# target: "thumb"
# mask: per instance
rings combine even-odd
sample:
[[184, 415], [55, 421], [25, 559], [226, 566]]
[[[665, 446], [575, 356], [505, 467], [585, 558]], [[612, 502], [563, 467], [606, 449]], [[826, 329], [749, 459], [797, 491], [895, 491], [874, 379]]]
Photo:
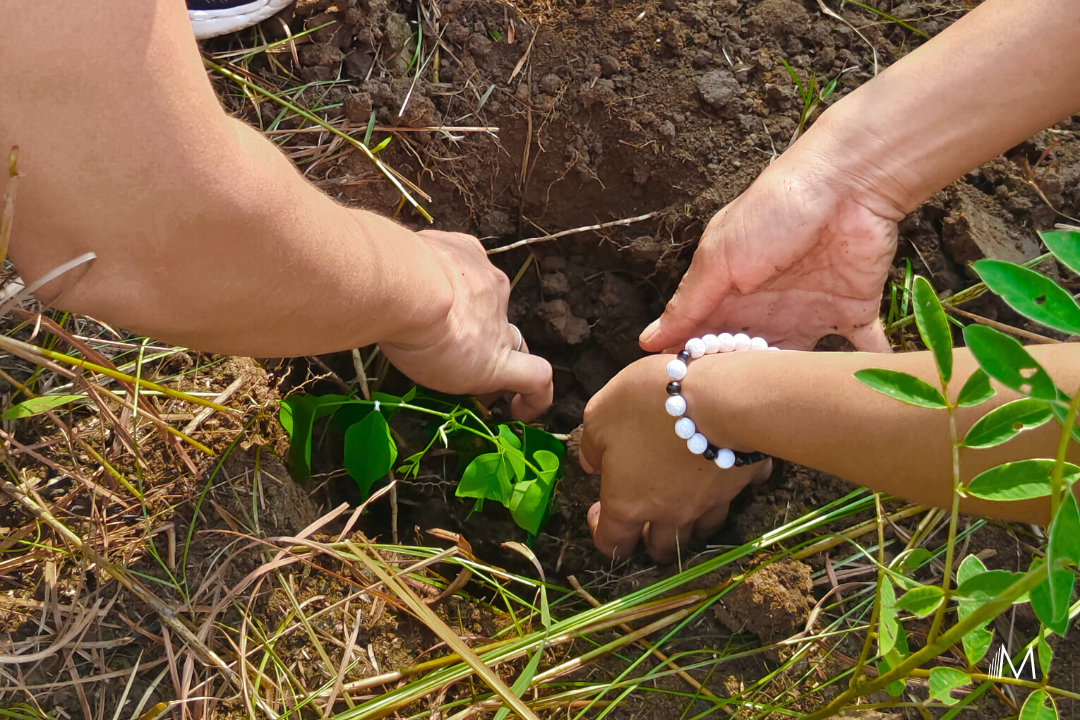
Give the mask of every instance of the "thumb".
[[857, 350], [864, 352], [891, 353], [892, 349], [891, 343], [885, 333], [879, 318], [875, 317], [873, 321], [853, 331], [847, 335], [848, 340], [854, 345]]
[[662, 316], [648, 325], [639, 338], [639, 345], [648, 352], [657, 352], [683, 343], [695, 333], [710, 316], [727, 294], [731, 285], [727, 270], [706, 258], [707, 252], [700, 246]]

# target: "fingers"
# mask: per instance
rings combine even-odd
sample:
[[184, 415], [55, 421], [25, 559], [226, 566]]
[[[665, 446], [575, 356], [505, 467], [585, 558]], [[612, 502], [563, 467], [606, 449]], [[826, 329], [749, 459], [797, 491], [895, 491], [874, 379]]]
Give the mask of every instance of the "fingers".
[[666, 564], [689, 557], [694, 526], [691, 522], [677, 527], [674, 523], [662, 521], [654, 521], [647, 524], [644, 531], [644, 538], [647, 551], [654, 561], [659, 564]]
[[694, 524], [693, 529], [693, 539], [698, 540], [704, 540], [712, 536], [723, 524], [727, 518], [729, 510], [729, 503], [723, 502], [715, 505], [700, 516]]
[[579, 462], [584, 470], [589, 474], [598, 475], [602, 472], [603, 449], [600, 445], [594, 423], [589, 422], [590, 414], [587, 406], [585, 413], [585, 421], [582, 434], [579, 443]]
[[553, 398], [552, 368], [546, 360], [523, 352], [509, 352], [499, 385], [507, 390], [517, 393], [511, 403], [511, 413], [514, 418], [526, 422], [530, 422], [549, 408]]
[[665, 348], [683, 344], [703, 324], [728, 292], [730, 282], [726, 273], [718, 273], [715, 264], [704, 259], [700, 246], [691, 264], [661, 317], [649, 325], [639, 337], [639, 342], [644, 351], [657, 352]]
[[875, 318], [872, 322], [851, 332], [846, 338], [860, 351], [883, 353], [892, 353], [891, 343], [886, 335], [879, 319]]
[[594, 544], [601, 554], [615, 562], [628, 558], [633, 553], [638, 541], [642, 535], [643, 523], [630, 521], [622, 519], [610, 512], [604, 512], [600, 502], [592, 504], [588, 513], [588, 523], [593, 535]]

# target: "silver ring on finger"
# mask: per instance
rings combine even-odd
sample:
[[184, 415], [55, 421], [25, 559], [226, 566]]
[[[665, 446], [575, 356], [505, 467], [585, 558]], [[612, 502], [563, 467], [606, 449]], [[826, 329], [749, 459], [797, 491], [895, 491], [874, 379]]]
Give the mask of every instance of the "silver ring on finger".
[[509, 326], [517, 333], [518, 341], [514, 352], [520, 352], [524, 345], [524, 339], [521, 330], [515, 325], [509, 322]]

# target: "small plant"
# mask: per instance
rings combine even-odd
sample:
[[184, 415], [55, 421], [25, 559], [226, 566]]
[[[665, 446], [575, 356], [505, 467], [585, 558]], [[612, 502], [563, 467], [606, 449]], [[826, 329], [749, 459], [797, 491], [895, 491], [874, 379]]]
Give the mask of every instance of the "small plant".
[[397, 468], [403, 479], [416, 479], [423, 457], [438, 445], [458, 448], [465, 468], [455, 494], [459, 497], [475, 499], [474, 511], [482, 510], [485, 499], [504, 504], [517, 524], [535, 538], [549, 518], [554, 487], [561, 474], [565, 447], [554, 435], [519, 422], [490, 428], [458, 400], [414, 388], [401, 397], [374, 391], [371, 401], [342, 395], [293, 395], [281, 401], [280, 420], [291, 440], [290, 459], [294, 476], [302, 482], [310, 477], [313, 428], [316, 420], [329, 417], [328, 430], [343, 437], [345, 470], [357, 483], [364, 497], [369, 496], [375, 483], [391, 475], [398, 458], [398, 446], [387, 422], [403, 409], [436, 420], [428, 429], [429, 438], [423, 449], [404, 459]]
[[796, 131], [791, 140], [792, 144], [801, 134], [810, 115], [817, 106], [825, 102], [835, 90], [840, 76], [832, 79], [819, 89], [819, 80], [816, 75], [811, 73], [808, 83], [804, 85], [790, 64], [785, 59], [779, 58], [795, 84], [802, 106]]
[[[1047, 639], [1051, 634], [1064, 635], [1075, 610], [1071, 605], [1080, 553], [1080, 511], [1071, 487], [1080, 476], [1080, 468], [1065, 461], [1070, 442], [1080, 441], [1076, 420], [1080, 403], [1080, 387], [1070, 397], [1015, 339], [987, 326], [971, 325], [963, 328], [964, 341], [981, 367], [966, 379], [954, 402], [948, 392], [954, 375], [951, 325], [927, 279], [915, 277], [911, 293], [919, 334], [936, 361], [940, 389], [906, 373], [881, 369], [861, 370], [854, 377], [870, 388], [913, 406], [948, 412], [952, 437], [953, 495], [942, 585], [924, 585], [906, 574], [925, 560], [923, 548], [904, 551], [887, 566], [879, 553], [877, 596], [867, 639], [847, 690], [808, 720], [829, 717], [857, 699], [883, 689], [900, 698], [910, 677], [927, 677], [930, 697], [945, 706], [968, 703], [997, 681], [1032, 688], [1019, 715], [1026, 720], [1057, 720], [1054, 696], [1074, 694], [1046, 684], [1052, 653]], [[1034, 558], [1026, 574], [988, 569], [972, 554], [955, 565], [959, 500], [969, 496], [997, 502], [1049, 497], [1052, 518], [1042, 556]], [[986, 286], [1026, 318], [1067, 333], [1080, 334], [1080, 306], [1066, 290], [1034, 270], [998, 260], [980, 260], [972, 266]], [[1036, 653], [1043, 681], [1027, 681], [1001, 672], [1008, 655], [993, 656], [989, 673], [981, 673], [975, 666], [987, 656], [993, 634], [986, 628], [993, 619], [1017, 603], [1030, 603], [1042, 628], [1020, 655], [1029, 659], [1033, 676]], [[1054, 419], [1062, 426], [1055, 457], [1025, 459], [993, 467], [965, 483], [961, 479], [959, 449], [994, 447]], [[1024, 396], [989, 411], [959, 438], [954, 415], [957, 408], [978, 406], [995, 395], [990, 378]], [[1041, 234], [1048, 248], [1064, 266], [1080, 272], [1080, 232], [1068, 230]], [[900, 614], [932, 619], [925, 642], [920, 650], [910, 647]], [[959, 644], [967, 667], [936, 665], [928, 671], [919, 669]], [[874, 638], [877, 645], [875, 678], [864, 671]], [[951, 696], [952, 689], [982, 684], [963, 700]], [[955, 609], [957, 622], [945, 629], [944, 618], [949, 609]]]

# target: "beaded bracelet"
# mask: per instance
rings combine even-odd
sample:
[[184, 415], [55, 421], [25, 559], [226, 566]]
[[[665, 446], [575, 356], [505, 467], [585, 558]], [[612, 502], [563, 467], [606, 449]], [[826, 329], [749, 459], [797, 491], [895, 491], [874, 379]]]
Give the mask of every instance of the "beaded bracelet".
[[679, 419], [675, 422], [675, 432], [678, 437], [687, 441], [687, 446], [691, 453], [702, 456], [707, 460], [713, 461], [721, 469], [747, 465], [762, 461], [769, 456], [759, 452], [745, 453], [715, 446], [699, 431], [692, 419], [686, 416], [687, 404], [681, 393], [681, 382], [687, 374], [690, 361], [711, 354], [750, 350], [776, 350], [780, 348], [770, 347], [764, 339], [759, 337], [751, 338], [743, 333], [734, 334], [723, 333], [719, 335], [707, 334], [700, 338], [691, 338], [677, 356], [667, 364], [666, 371], [670, 381], [667, 386], [668, 397], [665, 403], [665, 409], [668, 414]]

